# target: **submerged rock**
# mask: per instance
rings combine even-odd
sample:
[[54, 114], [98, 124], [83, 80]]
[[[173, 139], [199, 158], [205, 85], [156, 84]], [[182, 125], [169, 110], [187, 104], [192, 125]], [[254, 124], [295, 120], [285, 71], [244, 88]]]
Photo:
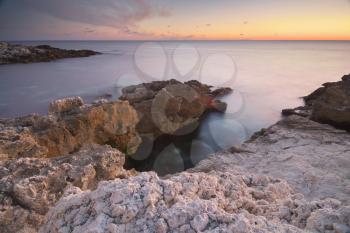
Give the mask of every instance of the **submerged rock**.
[[104, 180], [109, 180], [117, 178], [124, 178], [133, 175], [134, 171], [125, 171], [123, 168], [125, 157], [121, 152], [108, 146], [87, 146], [77, 153], [66, 156], [54, 158], [23, 158], [4, 161], [0, 161], [0, 232], [36, 232], [41, 224], [47, 211], [60, 199], [64, 192], [69, 187], [81, 188], [79, 190], [92, 190], [96, 188], [99, 181]]
[[210, 86], [206, 85], [194, 80], [183, 83], [173, 79], [166, 81], [158, 81], [125, 87], [122, 91], [122, 95], [119, 99], [129, 101], [132, 106], [137, 110], [140, 120], [137, 126], [137, 131], [141, 134], [149, 136], [154, 139], [163, 134], [180, 135], [190, 132], [198, 126], [200, 119], [206, 111], [214, 111], [225, 112], [227, 104], [214, 98], [233, 92], [231, 88], [223, 88], [212, 90]]
[[283, 115], [289, 115], [294, 114], [296, 115], [307, 116], [311, 119], [318, 122], [332, 125], [338, 128], [344, 129], [350, 131], [350, 74], [343, 76], [342, 81], [336, 82], [323, 84], [323, 86], [304, 98], [305, 103], [305, 107], [299, 107], [295, 109], [288, 109], [283, 111]]
[[88, 50], [68, 50], [56, 48], [46, 45], [33, 46], [15, 45], [10, 44], [5, 42], [0, 42], [0, 64], [26, 63], [39, 62], [46, 62], [64, 58], [85, 57], [100, 54], [100, 53], [94, 51]]
[[55, 101], [50, 104], [49, 115], [45, 116], [33, 115], [25, 117], [10, 119], [4, 119], [0, 120], [0, 159], [26, 157], [49, 157], [67, 154], [77, 151], [84, 145], [89, 144], [109, 144], [129, 154], [134, 153], [137, 149], [141, 141], [135, 128], [139, 120], [136, 111], [125, 101], [120, 101], [101, 103], [90, 105], [84, 105], [80, 97], [75, 97]]

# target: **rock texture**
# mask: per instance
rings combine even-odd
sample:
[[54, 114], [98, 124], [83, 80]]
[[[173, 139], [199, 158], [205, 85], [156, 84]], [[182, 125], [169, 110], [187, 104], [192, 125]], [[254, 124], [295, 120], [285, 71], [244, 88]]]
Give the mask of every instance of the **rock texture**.
[[210, 86], [206, 85], [194, 80], [183, 83], [173, 79], [168, 81], [159, 81], [126, 87], [122, 91], [121, 100], [127, 100], [136, 110], [140, 118], [140, 122], [137, 126], [137, 131], [142, 135], [146, 135], [151, 138], [154, 139], [163, 134], [178, 135], [182, 135], [192, 131], [198, 126], [201, 116], [208, 111], [215, 111], [224, 112], [226, 109], [226, 104], [215, 98], [232, 92], [231, 88], [222, 88], [213, 90]]
[[79, 152], [72, 155], [54, 158], [23, 158], [12, 160], [0, 161], [0, 232], [36, 232], [43, 221], [45, 213], [58, 201], [68, 187], [78, 187], [82, 190], [95, 189], [99, 181], [128, 177], [134, 173], [131, 171], [126, 172], [123, 168], [125, 157], [121, 152], [108, 146], [89, 146], [84, 148]]
[[343, 76], [342, 81], [336, 82], [323, 84], [323, 86], [304, 98], [305, 106], [299, 107], [295, 109], [289, 109], [283, 110], [283, 115], [289, 115], [294, 114], [308, 117], [313, 120], [318, 122], [332, 125], [338, 128], [344, 129], [350, 131], [350, 74]]
[[306, 118], [294, 115], [286, 118], [269, 128], [257, 133], [247, 142], [238, 148], [233, 148], [227, 151], [216, 153], [209, 158], [200, 162], [192, 171], [205, 171], [218, 170], [222, 171], [234, 169], [255, 174], [263, 174], [278, 178], [285, 179], [291, 186], [296, 191], [304, 194], [307, 200], [330, 198], [334, 198], [339, 200], [346, 204], [350, 204], [350, 134], [345, 131], [339, 130], [327, 125], [314, 122]]
[[64, 58], [85, 57], [100, 54], [100, 53], [94, 51], [88, 50], [68, 50], [56, 48], [46, 45], [34, 46], [12, 45], [8, 43], [4, 42], [0, 42], [0, 64], [26, 63], [39, 62], [46, 62]]
[[96, 190], [83, 192], [75, 189], [75, 193], [62, 198], [54, 208], [47, 214], [45, 223], [39, 232], [44, 233], [91, 232], [97, 233], [108, 232], [125, 232], [129, 233], [150, 232], [164, 233], [169, 232], [261, 232], [269, 233], [274, 232], [347, 232], [350, 228], [350, 207], [341, 206], [340, 202], [332, 199], [321, 201], [306, 201], [302, 195], [293, 193], [286, 182], [278, 179], [274, 179], [263, 175], [236, 174], [233, 170], [229, 172], [189, 173], [184, 172], [166, 179], [160, 179], [155, 173], [149, 172], [129, 179], [101, 182]]
[[141, 141], [135, 129], [138, 119], [136, 111], [125, 101], [120, 101], [101, 103], [90, 105], [84, 104], [80, 97], [73, 97], [51, 102], [49, 110], [49, 116], [44, 116], [34, 115], [12, 119], [0, 119], [0, 159], [26, 157], [49, 157], [67, 154], [77, 151], [84, 145], [91, 144], [109, 144], [117, 148], [126, 153], [134, 153], [137, 149]]

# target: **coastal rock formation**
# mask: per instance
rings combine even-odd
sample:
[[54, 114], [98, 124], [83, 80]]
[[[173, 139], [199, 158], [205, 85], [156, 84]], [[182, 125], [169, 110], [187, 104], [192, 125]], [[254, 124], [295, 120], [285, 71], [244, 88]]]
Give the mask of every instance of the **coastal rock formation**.
[[73, 97], [51, 102], [49, 110], [49, 115], [45, 116], [34, 115], [11, 119], [0, 119], [0, 159], [26, 157], [49, 157], [67, 154], [77, 151], [84, 145], [91, 144], [108, 144], [113, 146], [128, 154], [134, 153], [137, 149], [141, 141], [135, 129], [138, 119], [136, 111], [125, 101], [119, 101], [94, 104], [90, 105], [84, 104], [80, 97]]
[[344, 129], [350, 131], [350, 74], [344, 76], [341, 81], [337, 82], [333, 82], [323, 84], [323, 86], [304, 98], [305, 106], [299, 107], [295, 109], [289, 109], [283, 110], [283, 115], [289, 115], [294, 114], [308, 117], [313, 120], [318, 122], [332, 125], [338, 128]]
[[241, 146], [217, 153], [199, 163], [196, 167], [185, 172], [160, 178], [153, 172], [142, 173], [137, 176], [126, 179], [101, 182], [95, 191], [83, 191], [76, 189], [64, 197], [48, 213], [40, 232], [56, 233], [69, 231], [78, 232], [240, 232], [309, 232], [346, 233], [350, 232], [350, 134], [345, 131], [293, 114], [267, 129], [263, 129]]
[[76, 189], [60, 200], [54, 208], [50, 210], [46, 217], [45, 223], [39, 232], [44, 233], [85, 232], [123, 232], [127, 233], [152, 232], [162, 233], [171, 232], [240, 232], [244, 233], [249, 232], [322, 232], [347, 232], [350, 228], [350, 207], [341, 206], [340, 202], [332, 199], [321, 201], [306, 201], [301, 194], [295, 194], [285, 181], [262, 175], [238, 174], [233, 170], [227, 172], [214, 171], [207, 173], [189, 173], [185, 172], [172, 176], [168, 179], [161, 179], [153, 172], [143, 173], [138, 176], [127, 179], [101, 182], [96, 190], [83, 192]]
[[96, 188], [99, 181], [104, 180], [109, 180], [117, 178], [124, 178], [133, 175], [133, 171], [125, 171], [123, 168], [125, 157], [121, 152], [108, 146], [87, 146], [77, 153], [66, 156], [54, 158], [21, 158], [13, 160], [0, 161], [0, 232], [36, 232], [42, 223], [46, 213], [60, 198], [68, 187], [78, 187], [82, 190], [92, 190]]
[[56, 48], [46, 45], [34, 46], [14, 45], [4, 42], [0, 42], [0, 64], [26, 63], [39, 62], [46, 62], [64, 58], [85, 57], [100, 54], [100, 53], [94, 51], [88, 50], [68, 50]]
[[200, 162], [192, 171], [196, 172], [200, 171], [204, 172], [213, 171], [224, 171], [234, 169], [238, 171], [267, 175], [278, 178], [285, 179], [292, 188], [298, 192], [304, 194], [307, 200], [330, 198], [335, 198], [346, 204], [350, 204], [350, 134], [345, 131], [336, 129], [328, 125], [321, 124], [299, 116], [294, 115], [286, 118], [269, 128], [255, 134], [250, 140], [239, 147], [222, 152], [215, 153], [207, 159]]
[[[311, 120], [318, 108], [317, 101], [328, 103], [327, 111], [336, 111], [341, 115], [347, 112], [347, 89], [342, 86], [348, 81], [347, 75], [339, 84], [326, 84], [325, 88], [315, 92], [306, 99], [307, 104], [303, 113], [296, 112], [270, 127], [254, 134], [252, 138], [239, 147], [216, 153], [186, 172], [160, 177], [153, 172], [136, 173], [122, 169], [125, 157], [118, 151], [108, 146], [84, 147], [79, 153], [57, 158], [32, 158], [71, 153], [90, 143], [109, 144], [126, 151], [137, 147], [140, 141], [138, 133], [156, 135], [178, 133], [194, 126], [206, 111], [219, 110], [221, 102], [216, 102], [215, 97], [229, 93], [230, 89], [214, 90], [193, 80], [184, 84], [174, 80], [149, 83], [124, 88], [121, 99], [130, 101], [102, 102], [86, 106], [79, 97], [52, 102], [47, 117], [34, 116], [0, 121], [0, 154], [3, 159], [16, 158], [0, 162], [0, 232], [31, 232], [52, 233], [75, 232], [229, 232], [307, 232], [350, 233], [350, 134], [346, 131]], [[140, 117], [142, 125], [137, 122]]]
[[136, 110], [140, 118], [140, 122], [137, 126], [137, 130], [140, 134], [150, 136], [154, 139], [163, 134], [177, 134], [181, 135], [191, 131], [198, 126], [200, 118], [207, 111], [216, 111], [225, 112], [227, 104], [214, 98], [233, 92], [231, 88], [222, 88], [213, 90], [210, 86], [206, 85], [194, 80], [183, 83], [173, 79], [168, 81], [158, 81], [125, 87], [122, 92], [121, 100], [127, 100]]

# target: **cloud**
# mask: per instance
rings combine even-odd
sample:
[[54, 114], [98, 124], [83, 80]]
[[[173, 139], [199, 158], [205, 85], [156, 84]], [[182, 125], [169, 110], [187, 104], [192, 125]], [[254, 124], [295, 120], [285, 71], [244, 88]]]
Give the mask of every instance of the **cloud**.
[[94, 33], [96, 30], [90, 28], [86, 28], [82, 31], [85, 33]]
[[170, 10], [157, 4], [156, 0], [151, 1], [143, 0], [58, 0], [12, 0], [54, 17], [65, 20], [70, 21], [88, 24], [96, 26], [104, 26], [117, 28], [130, 27], [136, 26], [141, 21], [149, 18], [158, 17], [166, 17], [171, 15]]

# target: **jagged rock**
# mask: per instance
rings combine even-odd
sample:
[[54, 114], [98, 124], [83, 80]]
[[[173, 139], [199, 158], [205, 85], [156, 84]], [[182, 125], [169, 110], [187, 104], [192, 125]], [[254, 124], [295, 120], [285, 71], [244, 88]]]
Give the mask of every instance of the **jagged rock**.
[[84, 103], [81, 97], [77, 96], [78, 97], [70, 97], [63, 99], [56, 100], [51, 102], [49, 106], [49, 114], [57, 114], [67, 112], [80, 107], [84, 105]]
[[125, 157], [121, 152], [108, 146], [87, 146], [77, 153], [66, 156], [54, 158], [23, 158], [12, 160], [0, 161], [0, 232], [36, 232], [38, 228], [42, 223], [46, 213], [60, 198], [68, 187], [78, 187], [82, 190], [92, 190], [96, 188], [99, 181], [104, 180], [109, 180], [117, 178], [124, 178], [135, 174], [133, 171], [125, 171], [123, 168]]
[[25, 117], [10, 119], [4, 119], [0, 120], [0, 159], [24, 157], [48, 157], [57, 156], [70, 153], [79, 150], [83, 145], [90, 144], [109, 144], [128, 154], [134, 153], [137, 149], [141, 141], [135, 129], [138, 119], [136, 111], [126, 101], [104, 102], [91, 105], [84, 105], [80, 97], [76, 97], [55, 101], [50, 104], [50, 112], [48, 116], [33, 115]]
[[0, 64], [24, 63], [41, 62], [46, 62], [64, 58], [82, 57], [86, 57], [99, 54], [101, 53], [89, 50], [68, 50], [56, 48], [46, 45], [34, 46], [14, 45], [4, 42], [0, 42]]
[[345, 131], [336, 129], [328, 125], [321, 124], [299, 116], [293, 115], [286, 118], [269, 128], [256, 133], [250, 140], [238, 148], [222, 152], [215, 153], [207, 159], [201, 161], [192, 171], [196, 172], [201, 171], [224, 171], [233, 169], [258, 174], [263, 174], [286, 180], [291, 187], [298, 192], [303, 193], [307, 200], [330, 198], [334, 198], [339, 200], [346, 204], [350, 204], [350, 175], [349, 171], [350, 163], [350, 134]]
[[122, 90], [122, 95], [119, 99], [129, 101], [132, 106], [136, 109], [140, 117], [140, 121], [136, 128], [138, 132], [149, 137], [150, 134], [154, 139], [163, 134], [184, 134], [184, 131], [190, 131], [198, 126], [200, 118], [206, 111], [216, 111], [225, 112], [227, 104], [214, 98], [232, 92], [231, 88], [220, 88], [212, 91], [210, 86], [206, 85], [194, 80], [183, 83], [173, 79], [166, 81], [158, 81], [131, 86], [127, 87]]
[[299, 107], [295, 109], [287, 109], [282, 112], [285, 115], [290, 115], [294, 114], [304, 116], [306, 116], [315, 121], [332, 125], [338, 128], [344, 129], [350, 131], [350, 74], [343, 76], [342, 81], [336, 82], [323, 84], [323, 86], [304, 98], [305, 103], [305, 107]]
[[293, 193], [285, 181], [271, 178], [263, 175], [239, 174], [231, 170], [230, 172], [190, 173], [184, 172], [166, 179], [161, 179], [153, 172], [143, 173], [138, 176], [127, 179], [101, 182], [96, 190], [83, 192], [79, 190], [61, 199], [48, 213], [44, 224], [39, 232], [43, 233], [76, 232], [138, 232], [235, 232], [299, 232], [333, 230], [335, 225], [348, 227], [348, 220], [350, 216], [350, 207], [341, 207], [338, 201], [330, 199], [322, 201], [307, 202], [302, 195]]

